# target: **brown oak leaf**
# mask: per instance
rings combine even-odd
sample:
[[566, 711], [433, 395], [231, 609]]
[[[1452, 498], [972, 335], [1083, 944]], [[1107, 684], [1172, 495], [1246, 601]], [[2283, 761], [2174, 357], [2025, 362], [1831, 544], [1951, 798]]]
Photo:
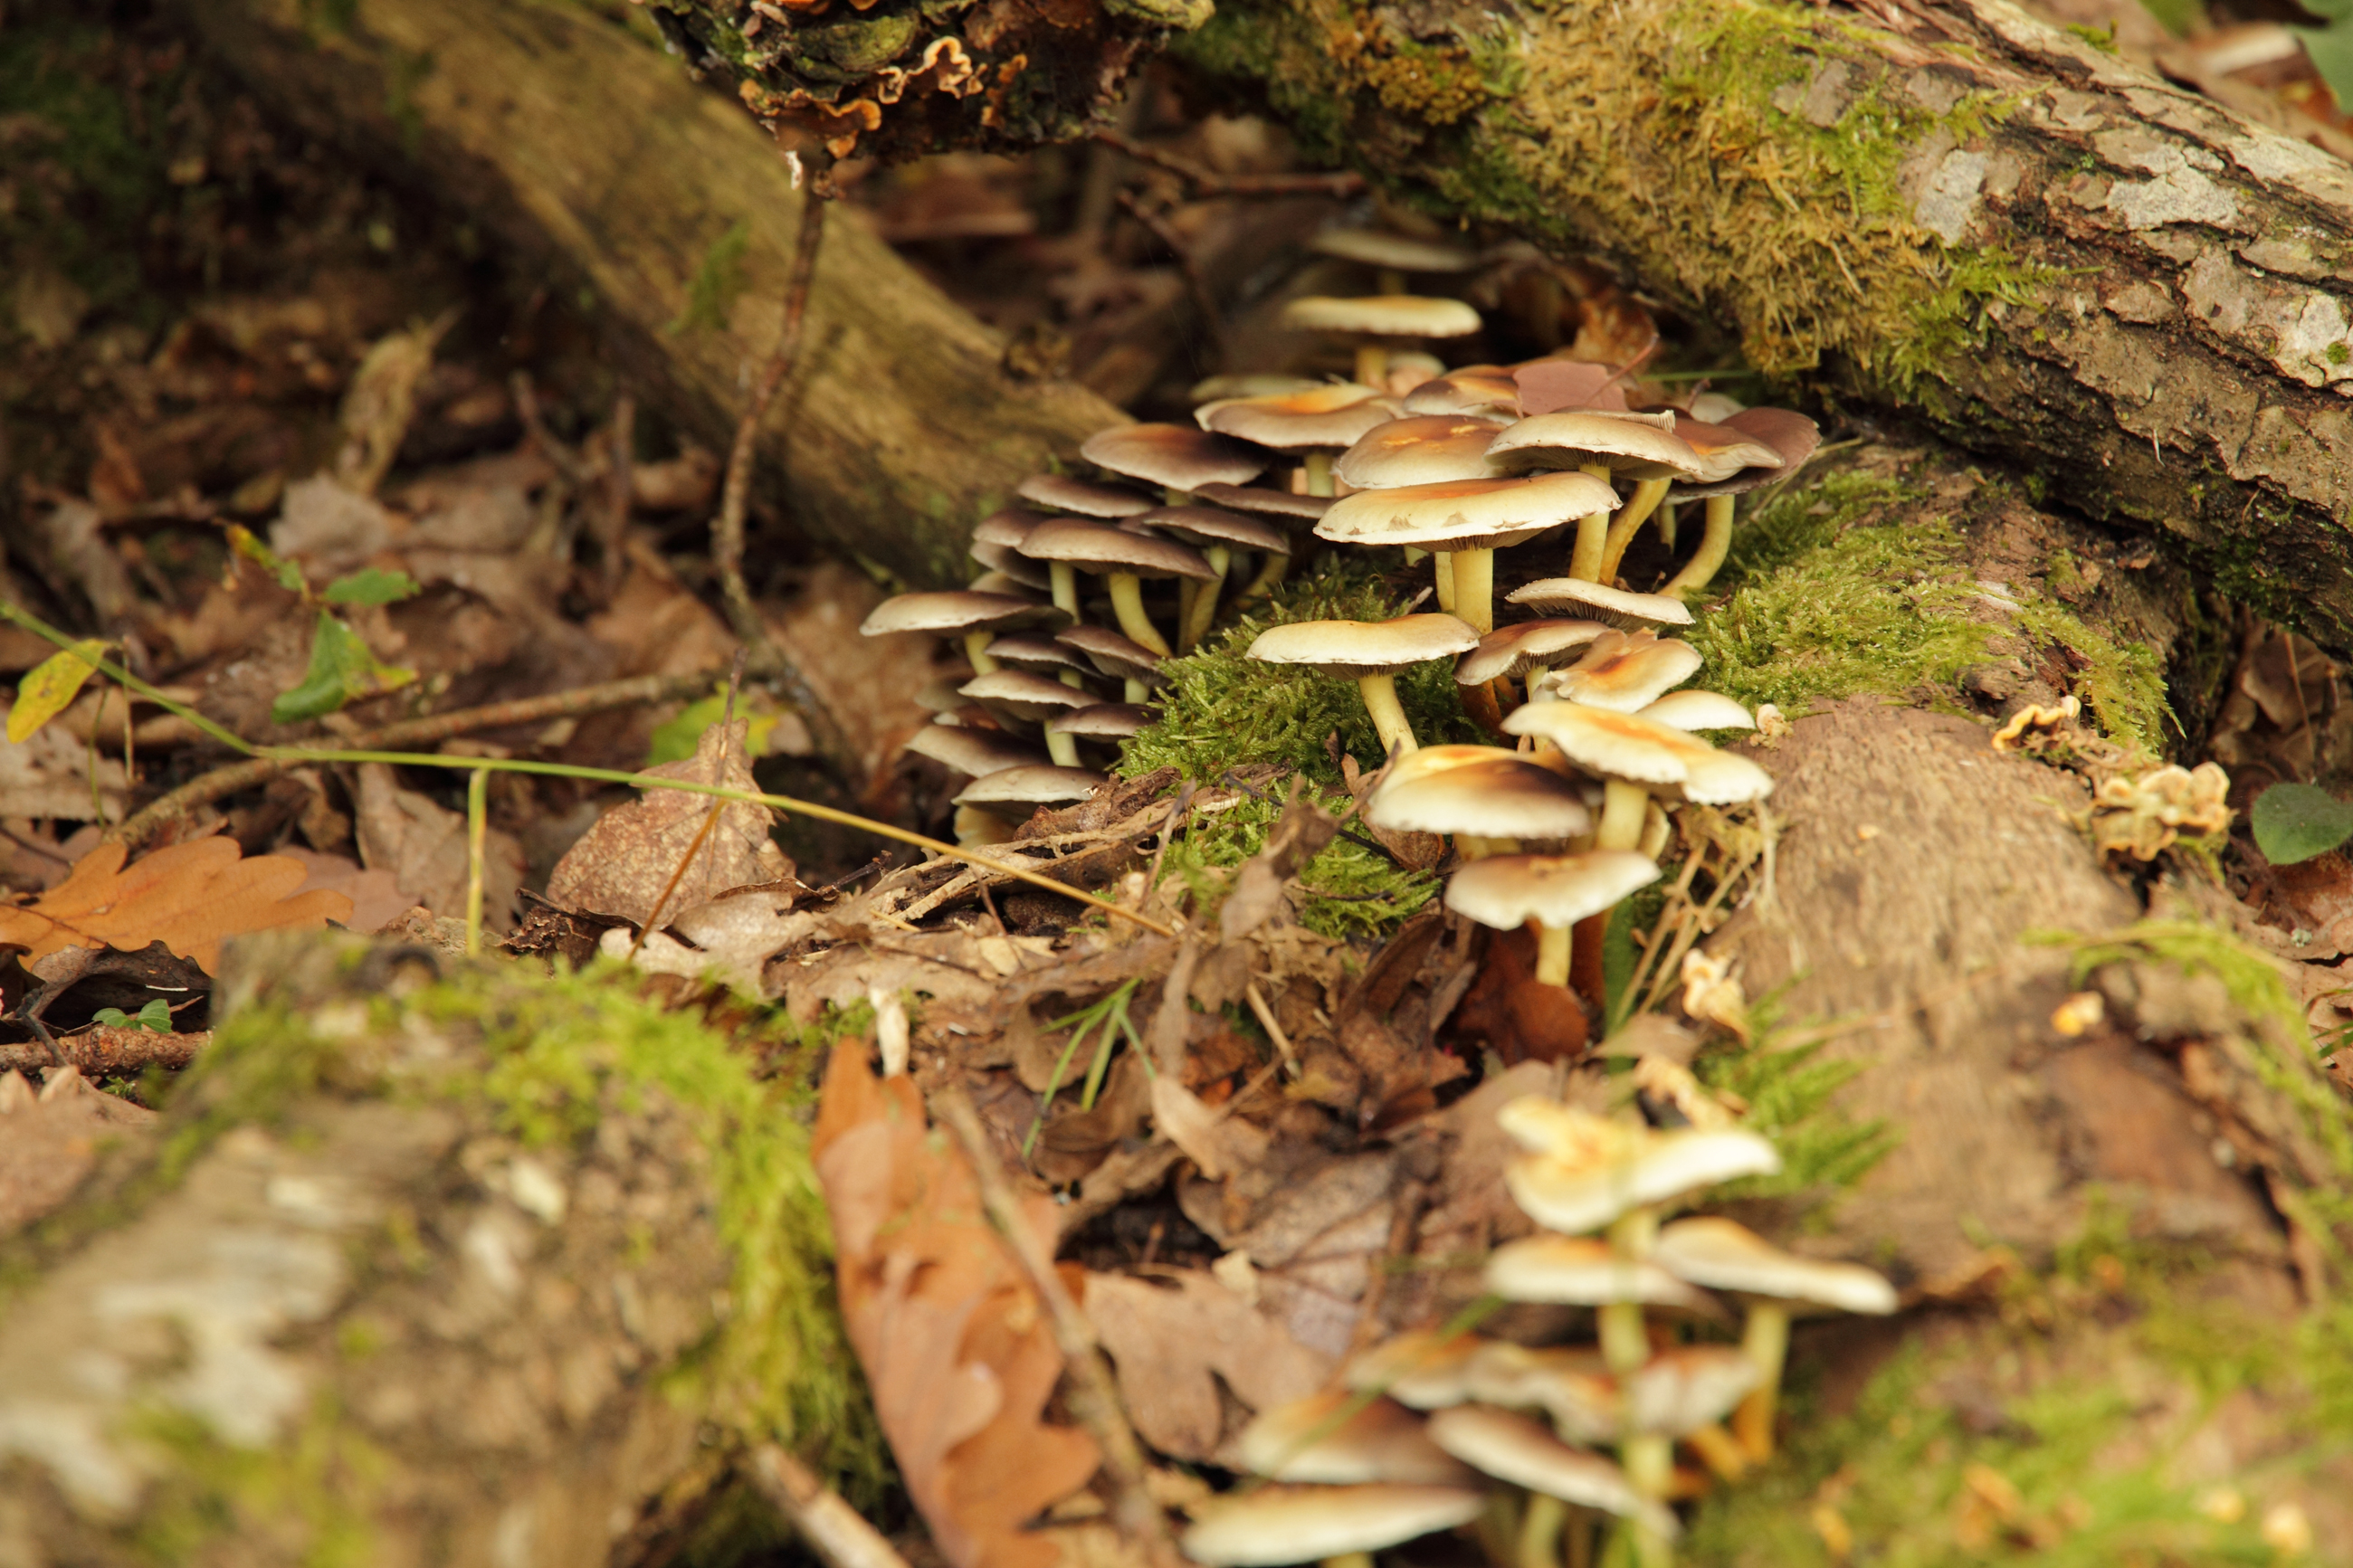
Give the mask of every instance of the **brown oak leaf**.
[[28, 962], [76, 946], [137, 952], [160, 940], [169, 951], [215, 973], [220, 942], [228, 937], [265, 930], [349, 921], [353, 907], [348, 896], [323, 889], [289, 897], [309, 878], [309, 868], [291, 858], [269, 855], [246, 858], [233, 839], [207, 837], [167, 847], [125, 868], [126, 847], [119, 843], [102, 844], [77, 861], [67, 879], [27, 906], [0, 907], [0, 946], [25, 949]]

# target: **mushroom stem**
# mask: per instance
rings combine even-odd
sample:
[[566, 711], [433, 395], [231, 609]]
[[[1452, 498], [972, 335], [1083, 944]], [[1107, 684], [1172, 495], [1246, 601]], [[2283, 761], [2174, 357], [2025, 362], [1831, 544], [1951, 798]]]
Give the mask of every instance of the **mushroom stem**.
[[1454, 613], [1456, 605], [1456, 580], [1452, 569], [1452, 557], [1449, 552], [1433, 552], [1430, 556], [1434, 563], [1433, 577], [1436, 601], [1440, 610], [1447, 613]]
[[1749, 1458], [1744, 1447], [1719, 1423], [1711, 1423], [1686, 1435], [1685, 1440], [1713, 1473], [1727, 1482], [1738, 1480], [1749, 1467]]
[[1337, 1554], [1323, 1560], [1324, 1568], [1374, 1568], [1374, 1559], [1369, 1552], [1356, 1552]]
[[1327, 448], [1318, 448], [1308, 451], [1303, 464], [1306, 479], [1306, 494], [1314, 497], [1331, 497], [1334, 493], [1332, 472], [1333, 452]]
[[[1568, 574], [1571, 578], [1586, 581], [1599, 581], [1599, 570], [1606, 548], [1610, 513], [1607, 510], [1588, 514], [1579, 519]], [[1581, 471], [1608, 482], [1611, 479], [1609, 464], [1596, 461], [1581, 465]]]
[[1045, 738], [1050, 757], [1055, 765], [1062, 767], [1082, 767], [1074, 736], [1057, 730], [1050, 722], [1045, 730]]
[[1075, 568], [1068, 562], [1055, 561], [1049, 563], [1051, 599], [1053, 604], [1070, 616], [1073, 625], [1082, 624], [1084, 620], [1077, 590]]
[[1368, 674], [1359, 678], [1359, 689], [1386, 755], [1400, 750], [1409, 754], [1419, 748], [1396, 692], [1393, 674]]
[[1482, 637], [1493, 630], [1493, 551], [1490, 548], [1457, 550], [1450, 556], [1454, 604], [1451, 610]]
[[1466, 861], [1472, 861], [1492, 856], [1515, 854], [1519, 852], [1518, 841], [1511, 838], [1466, 834], [1455, 835], [1455, 847], [1459, 855]]
[[[1139, 577], [1133, 573], [1111, 573], [1108, 577], [1112, 603], [1122, 632], [1132, 640], [1164, 658], [1170, 656], [1172, 651], [1145, 614], [1141, 596]], [[1064, 570], [1057, 563], [1057, 572]]]
[[1292, 557], [1286, 552], [1268, 552], [1257, 574], [1238, 597], [1238, 602], [1253, 599], [1262, 595], [1269, 595], [1285, 581]]
[[1568, 1503], [1544, 1492], [1530, 1493], [1521, 1519], [1514, 1555], [1515, 1568], [1560, 1568], [1557, 1541], [1568, 1516]]
[[1124, 679], [1123, 696], [1125, 702], [1132, 704], [1143, 704], [1148, 700], [1149, 692], [1148, 685], [1143, 679], [1131, 676]]
[[1774, 1424], [1778, 1390], [1787, 1353], [1789, 1317], [1787, 1304], [1766, 1300], [1750, 1300], [1742, 1350], [1761, 1373], [1759, 1384], [1733, 1414], [1732, 1430], [1748, 1454], [1760, 1464], [1770, 1458], [1774, 1450]]
[[1602, 816], [1596, 833], [1596, 848], [1603, 850], [1630, 850], [1636, 848], [1641, 840], [1650, 796], [1641, 784], [1611, 778], [1605, 781], [1605, 796]]
[[1361, 385], [1380, 389], [1387, 377], [1389, 353], [1386, 342], [1376, 340], [1360, 343], [1356, 350], [1354, 380]]
[[1678, 533], [1678, 507], [1673, 501], [1663, 501], [1656, 513], [1657, 520], [1656, 526], [1662, 545], [1671, 552], [1675, 548]]
[[986, 651], [995, 637], [995, 632], [983, 629], [965, 632], [964, 638], [964, 646], [970, 664], [976, 676], [994, 673], [1003, 667]]
[[1641, 481], [1624, 507], [1612, 519], [1606, 537], [1599, 581], [1607, 582], [1613, 580], [1634, 534], [1662, 503], [1671, 481], [1662, 478]]
[[1008, 841], [1014, 837], [1014, 828], [993, 814], [976, 806], [959, 805], [955, 812], [954, 827], [958, 846], [967, 847], [985, 847]]
[[[1648, 1435], [1627, 1437], [1620, 1449], [1620, 1461], [1631, 1488], [1641, 1496], [1655, 1502], [1665, 1496], [1672, 1477], [1672, 1441], [1663, 1436]], [[1673, 1558], [1671, 1545], [1664, 1536], [1641, 1519], [1629, 1520], [1625, 1527], [1634, 1547], [1635, 1559], [1641, 1568], [1668, 1568]]]
[[[1608, 1368], [1621, 1379], [1639, 1370], [1650, 1360], [1651, 1349], [1639, 1300], [1606, 1302], [1598, 1310], [1600, 1345]], [[1613, 1256], [1629, 1263], [1638, 1263], [1650, 1255], [1657, 1228], [1655, 1210], [1646, 1206], [1630, 1209], [1609, 1226], [1609, 1239]]]
[[1230, 547], [1220, 544], [1210, 544], [1203, 552], [1217, 577], [1198, 584], [1193, 600], [1191, 613], [1180, 632], [1179, 648], [1189, 651], [1208, 632], [1214, 621], [1225, 576], [1231, 559]]
[[1537, 984], [1566, 987], [1569, 981], [1573, 927], [1544, 925], [1539, 928], [1535, 977]]
[[1670, 595], [1685, 596], [1703, 589], [1710, 583], [1727, 557], [1732, 534], [1736, 498], [1725, 494], [1706, 498], [1704, 532], [1693, 558], [1660, 592]]

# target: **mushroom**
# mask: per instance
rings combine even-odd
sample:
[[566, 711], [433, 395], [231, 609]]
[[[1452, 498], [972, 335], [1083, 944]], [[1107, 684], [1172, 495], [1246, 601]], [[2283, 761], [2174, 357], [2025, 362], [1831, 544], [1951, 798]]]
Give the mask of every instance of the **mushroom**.
[[1466, 1379], [1472, 1363], [1492, 1342], [1465, 1331], [1415, 1331], [1399, 1334], [1354, 1357], [1344, 1369], [1343, 1382], [1352, 1392], [1382, 1394], [1411, 1408], [1428, 1410], [1458, 1404], [1470, 1397]]
[[1512, 472], [1536, 468], [1576, 468], [1608, 483], [1627, 479], [1636, 482], [1633, 494], [1613, 518], [1606, 509], [1581, 517], [1568, 575], [1590, 581], [1609, 581], [1604, 565], [1613, 565], [1633, 531], [1664, 498], [1673, 479], [1693, 477], [1702, 469], [1699, 456], [1672, 432], [1672, 416], [1663, 416], [1665, 428], [1644, 416], [1577, 409], [1527, 417], [1504, 430], [1490, 447], [1490, 457]]
[[[1356, 490], [1501, 477], [1484, 453], [1499, 425], [1493, 420], [1462, 416], [1435, 416], [1392, 420], [1367, 431], [1333, 465], [1333, 475]], [[1454, 588], [1449, 552], [1437, 552], [1435, 583], [1440, 608], [1451, 612], [1454, 606]]]
[[1704, 731], [1757, 729], [1757, 720], [1746, 708], [1730, 697], [1704, 689], [1691, 689], [1668, 692], [1636, 711], [1640, 716], [1686, 732]]
[[1577, 922], [1607, 911], [1626, 896], [1657, 879], [1661, 872], [1653, 859], [1622, 847], [1609, 847], [1578, 854], [1493, 856], [1464, 866], [1450, 878], [1444, 895], [1445, 907], [1489, 927], [1513, 931], [1534, 920], [1539, 926], [1535, 979], [1541, 984], [1565, 987], [1568, 984], [1572, 931]]
[[1324, 331], [1356, 341], [1355, 383], [1372, 387], [1386, 385], [1389, 346], [1398, 340], [1424, 340], [1466, 336], [1479, 331], [1482, 325], [1477, 310], [1459, 300], [1396, 295], [1365, 298], [1299, 297], [1285, 303], [1279, 320], [1286, 330]]
[[1695, 647], [1677, 639], [1661, 639], [1647, 628], [1637, 632], [1609, 631], [1594, 640], [1577, 662], [1556, 670], [1543, 683], [1546, 692], [1559, 699], [1620, 712], [1637, 711], [1698, 671], [1704, 661]]
[[1120, 519], [1147, 510], [1156, 504], [1154, 499], [1126, 487], [1093, 482], [1061, 474], [1046, 473], [1029, 476], [1016, 489], [1020, 499], [1061, 511], [1104, 519]]
[[987, 655], [999, 665], [1051, 677], [1074, 689], [1082, 686], [1084, 671], [1091, 667], [1077, 652], [1050, 637], [1029, 634], [1018, 634], [997, 637], [989, 646]]
[[1351, 1557], [1369, 1568], [1369, 1552], [1420, 1536], [1470, 1523], [1484, 1510], [1485, 1496], [1480, 1489], [1458, 1487], [1377, 1483], [1354, 1486], [1270, 1486], [1248, 1492], [1228, 1494], [1198, 1506], [1179, 1542], [1187, 1557], [1207, 1568], [1273, 1568], [1313, 1561]]
[[1248, 1424], [1234, 1442], [1234, 1456], [1251, 1472], [1280, 1481], [1348, 1485], [1375, 1482], [1440, 1485], [1474, 1485], [1473, 1473], [1430, 1441], [1419, 1416], [1387, 1397], [1366, 1401], [1344, 1389], [1313, 1395], [1267, 1408]]
[[1214, 620], [1220, 589], [1235, 547], [1250, 550], [1288, 562], [1292, 542], [1285, 531], [1257, 520], [1215, 507], [1191, 504], [1156, 508], [1128, 520], [1120, 526], [1131, 531], [1146, 528], [1173, 536], [1201, 550], [1215, 578], [1198, 586], [1188, 578], [1181, 584], [1191, 591], [1180, 597], [1177, 648], [1184, 652], [1198, 644]]
[[1557, 774], [1508, 750], [1481, 745], [1441, 745], [1419, 749], [1397, 760], [1363, 807], [1365, 820], [1381, 829], [1451, 835], [1465, 860], [1497, 853], [1515, 853], [1522, 839], [1563, 840], [1589, 831], [1591, 818], [1577, 789]]
[[1108, 783], [1104, 775], [1082, 768], [1026, 765], [994, 771], [974, 780], [954, 800], [959, 807], [979, 807], [1017, 826], [1041, 806], [1071, 805], [1084, 800]]
[[1455, 613], [1482, 635], [1493, 629], [1493, 552], [1615, 500], [1606, 482], [1572, 472], [1546, 474], [1530, 479], [1472, 479], [1361, 491], [1338, 500], [1316, 525], [1315, 534], [1331, 542], [1368, 545], [1400, 544], [1451, 552]]
[[1651, 1259], [1626, 1259], [1614, 1253], [1604, 1240], [1582, 1237], [1539, 1235], [1503, 1245], [1491, 1252], [1482, 1278], [1489, 1292], [1510, 1301], [1597, 1307], [1625, 1301], [1651, 1306], [1671, 1306], [1701, 1315], [1722, 1315], [1711, 1299]]
[[976, 778], [1008, 768], [1049, 764], [1048, 755], [1002, 731], [933, 722], [919, 729], [904, 744], [902, 750], [937, 761], [953, 771]]
[[1107, 628], [1075, 625], [1056, 634], [1056, 640], [1087, 657], [1102, 675], [1121, 679], [1124, 684], [1124, 700], [1129, 703], [1142, 703], [1146, 698], [1148, 685], [1155, 679], [1162, 656], [1136, 642]]
[[1651, 785], [1672, 786], [1682, 798], [1707, 805], [1725, 805], [1763, 798], [1774, 787], [1771, 776], [1749, 759], [1718, 750], [1694, 736], [1635, 714], [1616, 712], [1576, 702], [1534, 701], [1512, 712], [1503, 724], [1508, 733], [1537, 736], [1552, 744], [1573, 763], [1605, 780], [1604, 811], [1595, 838], [1599, 849], [1629, 849], [1641, 840]]
[[[978, 676], [957, 689], [961, 694], [1018, 720], [1039, 724], [1063, 711], [1092, 705], [1094, 698], [1057, 681], [1025, 670], [1004, 668]], [[1048, 752], [1058, 767], [1074, 768], [1080, 765], [1074, 742], [1071, 738], [1047, 733]]]
[[1262, 449], [1192, 426], [1169, 424], [1137, 424], [1113, 427], [1095, 433], [1082, 445], [1081, 457], [1103, 469], [1162, 486], [1169, 501], [1209, 483], [1243, 484], [1263, 473], [1272, 456]]
[[1202, 428], [1301, 457], [1307, 472], [1307, 489], [1312, 496], [1330, 496], [1333, 452], [1346, 448], [1371, 428], [1392, 418], [1396, 408], [1369, 386], [1341, 382], [1279, 395], [1219, 399], [1204, 404], [1196, 409], [1195, 417]]
[[1774, 468], [1757, 467], [1714, 480], [1672, 487], [1668, 497], [1669, 501], [1705, 499], [1705, 531], [1693, 557], [1662, 589], [1665, 594], [1686, 596], [1708, 585], [1728, 553], [1734, 518], [1734, 497], [1767, 481], [1791, 476], [1820, 447], [1820, 429], [1812, 420], [1788, 410], [1761, 407], [1743, 410], [1725, 417], [1721, 426], [1771, 451], [1778, 460]]
[[1168, 541], [1073, 519], [1051, 517], [1030, 531], [1018, 548], [1029, 559], [1046, 561], [1051, 569], [1054, 602], [1069, 612], [1073, 621], [1081, 619], [1073, 570], [1102, 574], [1107, 578], [1113, 607], [1122, 631], [1133, 640], [1166, 658], [1170, 650], [1144, 610], [1140, 584], [1143, 578], [1187, 577], [1212, 581], [1216, 575], [1199, 552]]
[[1469, 688], [1527, 675], [1532, 671], [1552, 668], [1581, 657], [1582, 650], [1609, 629], [1602, 621], [1546, 618], [1502, 626], [1482, 637], [1479, 646], [1457, 661], [1455, 676], [1458, 686]]
[[1046, 568], [1019, 555], [1018, 545], [1047, 516], [1023, 507], [1004, 508], [981, 520], [973, 529], [968, 548], [970, 557], [992, 572], [1011, 576], [1024, 587], [1044, 593], [1050, 589], [1050, 575]]
[[1113, 749], [1154, 722], [1152, 713], [1142, 706], [1124, 703], [1099, 703], [1053, 717], [1046, 721], [1045, 731], [1050, 742], [1058, 736], [1111, 743]]
[[1652, 1253], [1659, 1264], [1683, 1279], [1737, 1296], [1747, 1311], [1743, 1350], [1759, 1375], [1759, 1383], [1734, 1416], [1734, 1431], [1748, 1452], [1761, 1462], [1772, 1453], [1774, 1407], [1787, 1351], [1788, 1322], [1793, 1310], [1818, 1308], [1875, 1315], [1893, 1313], [1899, 1304], [1893, 1287], [1876, 1272], [1859, 1265], [1812, 1260], [1784, 1252], [1736, 1222], [1718, 1216], [1679, 1220], [1661, 1229]]
[[1404, 412], [1412, 416], [1488, 414], [1507, 420], [1521, 416], [1520, 390], [1510, 367], [1481, 364], [1457, 368], [1416, 387], [1403, 398]]
[[1646, 626], [1689, 626], [1694, 616], [1680, 598], [1634, 593], [1577, 578], [1551, 578], [1529, 583], [1507, 595], [1507, 603], [1527, 605], [1553, 615], [1566, 614], [1598, 619], [1620, 629], [1632, 629]]
[[1209, 484], [1198, 487], [1193, 493], [1195, 500], [1237, 511], [1308, 521], [1318, 520], [1332, 503], [1332, 497], [1300, 494], [1261, 487], [1221, 484]]
[[1071, 616], [1057, 607], [1011, 595], [968, 589], [900, 595], [881, 603], [860, 625], [860, 634], [868, 637], [918, 632], [962, 636], [967, 656], [976, 674], [988, 674], [997, 668], [987, 650], [996, 633], [1009, 628], [1066, 622]]
[[1409, 615], [1380, 623], [1343, 620], [1297, 622], [1270, 628], [1256, 638], [1245, 657], [1272, 663], [1310, 666], [1324, 675], [1356, 679], [1385, 752], [1417, 751], [1418, 743], [1395, 691], [1395, 675], [1417, 663], [1454, 657], [1476, 645], [1477, 636], [1466, 624], [1447, 614]]
[[[1429, 1436], [1440, 1448], [1487, 1474], [1558, 1504], [1575, 1504], [1633, 1521], [1663, 1542], [1679, 1534], [1679, 1524], [1662, 1503], [1643, 1494], [1623, 1469], [1600, 1456], [1575, 1448], [1529, 1417], [1481, 1405], [1464, 1405], [1436, 1413], [1429, 1420]], [[1516, 1562], [1520, 1568], [1555, 1568], [1555, 1542], [1567, 1513], [1562, 1507], [1539, 1508], [1533, 1503], [1523, 1518]]]
[[1377, 269], [1378, 287], [1384, 295], [1404, 294], [1404, 273], [1458, 274], [1478, 267], [1478, 254], [1454, 246], [1378, 230], [1360, 228], [1331, 228], [1318, 233], [1309, 241], [1310, 248], [1319, 253], [1366, 265]]

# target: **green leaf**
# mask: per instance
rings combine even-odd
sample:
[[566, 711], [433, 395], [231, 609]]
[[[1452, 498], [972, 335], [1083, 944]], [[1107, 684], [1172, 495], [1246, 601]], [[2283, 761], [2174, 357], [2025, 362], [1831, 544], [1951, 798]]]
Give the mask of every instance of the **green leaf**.
[[[691, 704], [653, 731], [646, 767], [691, 758], [704, 731], [720, 721], [726, 707], [723, 691]], [[764, 756], [779, 716], [750, 710], [745, 702], [738, 700], [737, 717], [747, 721], [746, 749], [752, 758]]]
[[172, 1033], [173, 1022], [169, 1003], [162, 996], [149, 999], [137, 1016], [136, 1022], [142, 1026], [154, 1032]]
[[2353, 805], [2340, 802], [2315, 785], [2285, 782], [2267, 788], [2254, 800], [2250, 821], [2258, 848], [2274, 866], [2299, 863], [2335, 848], [2353, 836]]
[[83, 639], [48, 658], [26, 674], [19, 684], [5, 729], [8, 742], [19, 745], [70, 704], [97, 667], [96, 662], [107, 646], [101, 639]]
[[106, 1007], [96, 1010], [92, 1016], [92, 1022], [100, 1026], [117, 1028], [130, 1026], [132, 1021], [130, 1016], [119, 1008]]
[[2322, 0], [2307, 6], [2316, 13], [2336, 17], [2334, 25], [2325, 28], [2290, 28], [2297, 35], [2318, 74], [2331, 89], [2341, 110], [2353, 111], [2353, 4], [2346, 0]]
[[231, 524], [226, 531], [234, 553], [259, 563], [285, 590], [308, 598], [308, 588], [299, 567], [276, 552], [243, 525]]
[[308, 672], [301, 685], [280, 695], [271, 705], [271, 718], [275, 723], [289, 724], [314, 719], [337, 710], [351, 702], [396, 689], [416, 679], [416, 670], [382, 664], [360, 637], [330, 613], [320, 613]]
[[421, 591], [418, 583], [403, 571], [370, 567], [332, 582], [320, 595], [325, 603], [340, 605], [384, 605], [409, 598]]

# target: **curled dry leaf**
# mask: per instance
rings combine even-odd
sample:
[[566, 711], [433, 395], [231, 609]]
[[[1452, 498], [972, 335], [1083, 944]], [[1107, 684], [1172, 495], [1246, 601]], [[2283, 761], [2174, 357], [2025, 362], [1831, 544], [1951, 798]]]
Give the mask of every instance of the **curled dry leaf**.
[[[715, 797], [686, 791], [656, 789], [607, 813], [562, 857], [551, 877], [546, 896], [556, 904], [646, 923], [691, 848], [695, 854], [662, 907], [671, 916], [735, 889], [785, 881], [792, 867], [768, 836], [773, 815], [765, 805], [729, 801], [698, 849], [695, 844]], [[680, 780], [751, 792], [758, 788], [744, 758], [748, 723], [740, 718], [728, 726], [713, 725], [704, 731], [691, 758], [643, 770], [639, 776]]]
[[1138, 1279], [1096, 1274], [1088, 1276], [1084, 1307], [1116, 1369], [1120, 1395], [1139, 1435], [1154, 1448], [1175, 1458], [1208, 1461], [1219, 1452], [1225, 1416], [1220, 1385], [1253, 1412], [1309, 1395], [1322, 1387], [1333, 1369], [1334, 1359], [1297, 1342], [1282, 1325], [1205, 1271], [1178, 1272], [1175, 1289]]
[[245, 858], [232, 839], [205, 838], [168, 847], [124, 868], [125, 846], [104, 843], [78, 861], [67, 879], [29, 905], [0, 909], [0, 947], [21, 948], [32, 961], [76, 946], [138, 952], [155, 941], [213, 973], [223, 939], [259, 931], [349, 921], [353, 900], [340, 892], [315, 890], [290, 897], [309, 877], [309, 868], [290, 858], [272, 855]]
[[[1050, 1541], [1021, 1528], [1043, 1510], [1082, 1487], [1099, 1466], [1099, 1451], [1086, 1434], [1040, 1419], [1063, 1363], [1033, 1290], [987, 1222], [971, 1168], [952, 1142], [929, 1138], [921, 1097], [909, 1079], [873, 1077], [859, 1045], [832, 1053], [813, 1142], [814, 1160], [834, 1226], [843, 1319], [872, 1391], [877, 1413], [913, 1501], [952, 1568], [1054, 1568], [1060, 1551]], [[1056, 1227], [1050, 1201], [1029, 1200], [1024, 1216], [1049, 1247]]]

